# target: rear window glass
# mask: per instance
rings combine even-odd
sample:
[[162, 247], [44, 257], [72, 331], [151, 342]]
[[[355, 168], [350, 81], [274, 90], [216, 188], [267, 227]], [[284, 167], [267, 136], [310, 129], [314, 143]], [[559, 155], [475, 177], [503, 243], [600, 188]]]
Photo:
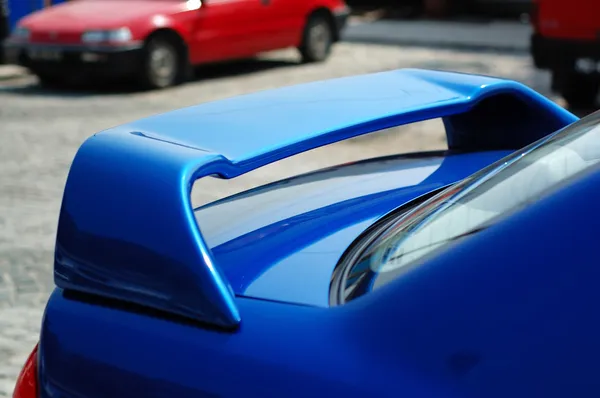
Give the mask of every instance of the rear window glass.
[[369, 243], [365, 245], [358, 242], [357, 252], [348, 255], [341, 265], [346, 271], [337, 287], [334, 303], [341, 304], [387, 284], [457, 240], [477, 233], [493, 224], [502, 217], [534, 202], [549, 191], [578, 173], [596, 164], [600, 159], [600, 114], [588, 120], [577, 123], [555, 134], [521, 150], [458, 183], [412, 209], [399, 215], [391, 224], [389, 220], [362, 238]]

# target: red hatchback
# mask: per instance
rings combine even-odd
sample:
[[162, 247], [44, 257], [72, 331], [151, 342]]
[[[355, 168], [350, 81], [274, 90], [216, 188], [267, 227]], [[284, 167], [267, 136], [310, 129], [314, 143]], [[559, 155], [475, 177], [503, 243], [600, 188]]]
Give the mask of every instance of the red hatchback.
[[76, 77], [101, 78], [134, 77], [146, 88], [162, 88], [185, 81], [194, 65], [250, 57], [262, 52], [296, 46], [305, 62], [323, 61], [328, 57], [332, 44], [338, 40], [350, 11], [343, 0], [72, 0], [37, 12], [22, 19], [12, 34], [5, 42], [6, 57], [13, 62], [29, 68], [44, 83], [57, 84]]

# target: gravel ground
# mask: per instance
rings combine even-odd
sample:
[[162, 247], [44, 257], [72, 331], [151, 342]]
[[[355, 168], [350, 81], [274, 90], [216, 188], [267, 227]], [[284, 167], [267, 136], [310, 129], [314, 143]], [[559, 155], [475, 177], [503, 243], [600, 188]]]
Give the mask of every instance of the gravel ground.
[[[524, 82], [547, 94], [548, 76], [533, 69], [527, 56], [464, 52], [358, 44], [340, 43], [328, 63], [317, 65], [298, 65], [295, 51], [285, 51], [268, 55], [257, 60], [224, 66], [206, 68], [200, 71], [202, 78], [183, 86], [159, 92], [118, 91], [105, 88], [101, 91], [52, 92], [39, 89], [34, 78], [27, 77], [0, 83], [0, 199], [0, 397], [10, 396], [20, 367], [37, 339], [44, 303], [52, 287], [51, 266], [55, 231], [61, 196], [70, 163], [79, 145], [94, 132], [141, 117], [206, 101], [279, 86], [335, 77], [407, 67], [417, 67], [454, 70], [504, 76]], [[241, 177], [236, 182], [212, 180], [202, 181], [202, 189], [194, 188], [194, 203], [201, 203], [276, 178], [325, 166], [385, 154], [444, 147], [445, 141], [440, 121], [430, 121], [396, 129], [380, 134], [356, 139], [306, 153]], [[207, 191], [218, 192], [211, 196], [202, 195]]]

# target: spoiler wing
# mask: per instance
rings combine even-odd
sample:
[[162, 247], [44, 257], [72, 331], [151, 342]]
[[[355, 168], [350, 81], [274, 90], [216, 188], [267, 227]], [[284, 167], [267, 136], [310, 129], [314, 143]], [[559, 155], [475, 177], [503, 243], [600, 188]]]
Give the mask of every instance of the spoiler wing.
[[101, 132], [89, 138], [78, 151], [68, 176], [59, 219], [55, 259], [55, 282], [58, 287], [117, 299], [180, 315], [215, 326], [234, 329], [241, 321], [231, 287], [215, 262], [195, 220], [190, 197], [194, 180], [211, 175], [232, 178], [286, 157], [327, 144], [395, 126], [440, 117], [444, 118], [449, 148], [466, 150], [518, 149], [577, 120], [576, 116], [519, 83], [482, 76], [423, 70], [407, 69], [331, 80], [281, 88], [199, 105], [151, 117]]

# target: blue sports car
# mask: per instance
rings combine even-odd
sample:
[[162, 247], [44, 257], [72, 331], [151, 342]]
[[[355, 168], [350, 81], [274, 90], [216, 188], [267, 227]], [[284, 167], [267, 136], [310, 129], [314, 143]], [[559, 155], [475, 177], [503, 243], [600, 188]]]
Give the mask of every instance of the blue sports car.
[[[14, 394], [15, 398], [184, 397], [598, 397], [600, 393], [600, 231], [600, 219], [594, 211], [600, 201], [600, 113], [581, 119], [519, 83], [477, 75], [406, 69], [298, 85], [218, 101], [155, 116], [97, 133], [81, 146], [70, 169], [59, 218], [54, 261], [55, 289], [46, 306], [40, 339], [21, 372]], [[396, 126], [441, 117], [447, 133], [447, 151], [402, 154], [341, 165], [272, 183], [194, 209], [189, 198], [193, 181], [210, 176], [231, 179], [281, 159], [331, 143]]]

